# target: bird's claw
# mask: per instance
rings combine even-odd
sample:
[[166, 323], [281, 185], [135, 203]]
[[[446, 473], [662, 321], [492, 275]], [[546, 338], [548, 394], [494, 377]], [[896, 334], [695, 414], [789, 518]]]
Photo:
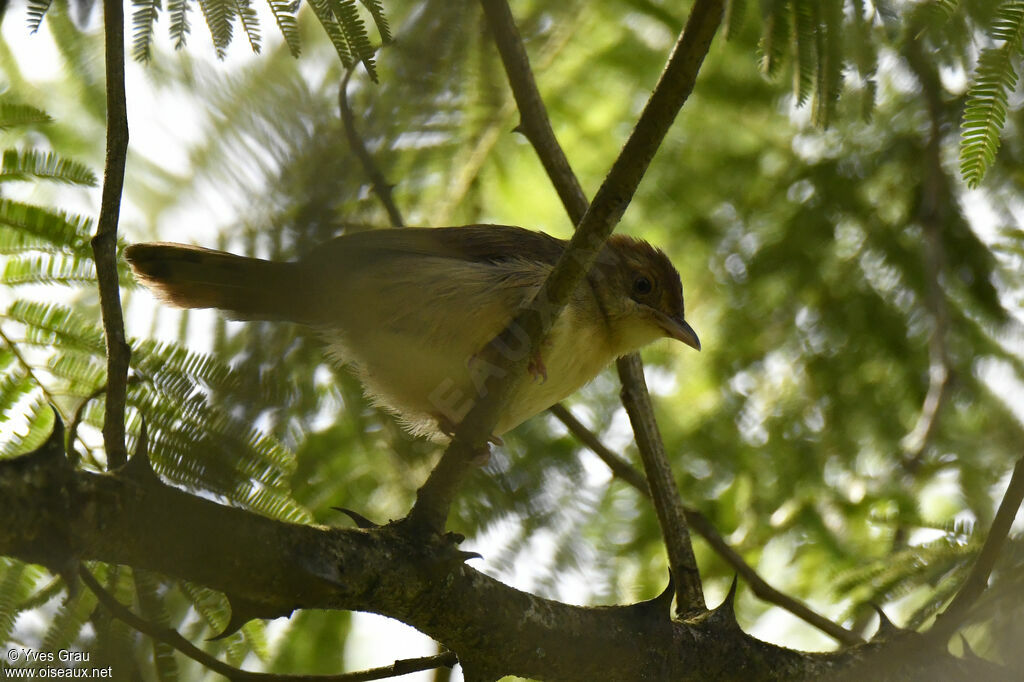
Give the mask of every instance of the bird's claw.
[[548, 377], [546, 367], [544, 364], [539, 349], [531, 358], [527, 368], [534, 381], [542, 384], [546, 382]]

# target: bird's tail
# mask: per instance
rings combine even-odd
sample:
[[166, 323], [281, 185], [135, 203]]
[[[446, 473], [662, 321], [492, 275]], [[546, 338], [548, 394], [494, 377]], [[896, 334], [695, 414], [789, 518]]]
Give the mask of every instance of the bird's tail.
[[298, 263], [266, 261], [199, 247], [170, 243], [142, 243], [129, 246], [124, 253], [139, 281], [167, 303], [184, 308], [215, 308], [223, 310], [236, 319], [279, 319], [307, 323], [315, 323], [315, 302], [317, 298], [310, 278], [304, 276]]

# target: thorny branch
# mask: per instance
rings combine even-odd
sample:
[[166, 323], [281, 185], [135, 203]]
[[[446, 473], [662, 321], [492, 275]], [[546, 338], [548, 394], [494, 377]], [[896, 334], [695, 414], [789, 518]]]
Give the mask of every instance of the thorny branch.
[[108, 468], [114, 469], [127, 463], [125, 440], [125, 408], [127, 393], [127, 377], [130, 360], [130, 347], [126, 341], [117, 270], [117, 233], [129, 137], [125, 89], [124, 62], [124, 27], [123, 4], [120, 0], [103, 0], [104, 20], [107, 118], [106, 141], [106, 154], [100, 213], [95, 234], [91, 242], [95, 261], [106, 346], [108, 387], [102, 433], [107, 457]]
[[[224, 592], [232, 604], [232, 622], [285, 615], [299, 608], [364, 610], [395, 617], [442, 642], [458, 656], [467, 680], [490, 681], [511, 674], [541, 679], [583, 680], [769, 680], [822, 679], [848, 672], [851, 680], [862, 664], [875, 660], [890, 673], [870, 677], [881, 682], [932, 679], [941, 671], [944, 679], [1016, 679], [984, 661], [952, 658], [943, 647], [907, 647], [907, 640], [880, 641], [831, 653], [804, 653], [773, 646], [744, 634], [735, 620], [731, 596], [722, 606], [691, 619], [673, 619], [669, 612], [670, 592], [648, 601], [626, 606], [579, 607], [548, 600], [511, 588], [465, 565], [464, 555], [434, 538], [425, 543], [387, 526], [364, 530], [328, 528], [279, 521], [215, 503], [164, 484], [155, 475], [144, 453], [113, 474], [95, 474], [71, 468], [63, 454], [63, 427], [59, 424], [45, 445], [35, 451], [0, 464], [0, 553], [73, 575], [80, 562], [93, 560], [129, 565], [200, 583]], [[115, 598], [110, 611], [125, 615]], [[148, 623], [134, 622], [144, 633]]]

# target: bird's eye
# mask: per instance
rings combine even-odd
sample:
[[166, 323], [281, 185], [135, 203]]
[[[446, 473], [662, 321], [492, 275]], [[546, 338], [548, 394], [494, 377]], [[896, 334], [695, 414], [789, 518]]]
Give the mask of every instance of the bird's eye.
[[652, 281], [647, 277], [643, 275], [639, 275], [634, 279], [633, 286], [633, 293], [640, 296], [650, 294], [653, 289]]

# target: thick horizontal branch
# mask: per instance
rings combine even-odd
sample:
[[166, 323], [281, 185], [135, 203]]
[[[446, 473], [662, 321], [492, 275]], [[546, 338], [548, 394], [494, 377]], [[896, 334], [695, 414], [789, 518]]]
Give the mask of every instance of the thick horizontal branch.
[[[391, 526], [367, 530], [323, 528], [282, 522], [199, 498], [159, 482], [144, 457], [136, 457], [118, 474], [93, 474], [72, 469], [63, 453], [61, 428], [41, 450], [0, 464], [0, 555], [43, 564], [68, 576], [81, 559], [124, 564], [199, 583], [224, 592], [232, 604], [234, 624], [249, 618], [283, 616], [299, 608], [362, 610], [397, 618], [436, 639], [456, 654], [470, 680], [492, 680], [510, 674], [541, 679], [791, 680], [817, 678], [856, 664], [865, 648], [855, 648], [836, 654], [806, 654], [766, 644], [744, 634], [734, 620], [731, 601], [715, 611], [687, 621], [670, 619], [670, 600], [663, 597], [629, 606], [579, 607], [548, 600], [512, 588], [465, 565], [465, 555], [439, 535], [426, 543]], [[932, 653], [919, 664], [924, 671], [932, 659], [941, 659], [944, 666], [959, 660]]]

